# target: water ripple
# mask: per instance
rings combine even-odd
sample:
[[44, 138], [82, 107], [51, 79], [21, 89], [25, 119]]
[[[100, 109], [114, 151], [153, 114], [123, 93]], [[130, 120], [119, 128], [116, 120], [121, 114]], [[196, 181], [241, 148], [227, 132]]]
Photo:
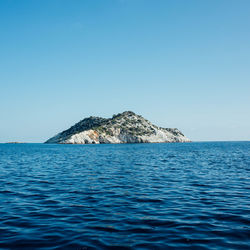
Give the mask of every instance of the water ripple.
[[148, 249], [249, 249], [250, 241], [250, 167], [250, 142], [214, 142], [209, 143], [110, 145], [52, 145], [34, 144], [0, 145], [0, 248], [5, 249], [21, 248], [20, 249]]

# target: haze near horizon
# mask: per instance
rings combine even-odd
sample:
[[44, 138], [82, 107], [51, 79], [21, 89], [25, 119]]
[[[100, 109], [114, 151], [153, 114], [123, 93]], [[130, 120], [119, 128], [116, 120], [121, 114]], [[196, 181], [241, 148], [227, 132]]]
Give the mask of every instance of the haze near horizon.
[[249, 74], [250, 62], [250, 2], [246, 0], [177, 1], [159, 0], [155, 1], [145, 0], [67, 1], [63, 0], [23, 1], [0, 1], [0, 29], [1, 33], [0, 46], [0, 81], [1, 85], [0, 98], [0, 142], [14, 141], [33, 142], [42, 142], [73, 125], [85, 117], [92, 116], [110, 117], [114, 114], [129, 110], [143, 116], [154, 124], [163, 127], [178, 128], [189, 138], [194, 141], [231, 140], [250, 140], [250, 78]]

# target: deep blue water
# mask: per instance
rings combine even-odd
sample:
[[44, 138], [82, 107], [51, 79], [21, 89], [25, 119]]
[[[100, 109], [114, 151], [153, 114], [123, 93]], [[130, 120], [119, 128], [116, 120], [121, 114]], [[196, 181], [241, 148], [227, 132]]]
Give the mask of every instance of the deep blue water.
[[56, 145], [34, 144], [0, 144], [0, 248], [15, 249], [120, 249], [186, 249], [250, 249], [250, 142], [209, 142], [207, 143], [160, 144], [89, 145]]

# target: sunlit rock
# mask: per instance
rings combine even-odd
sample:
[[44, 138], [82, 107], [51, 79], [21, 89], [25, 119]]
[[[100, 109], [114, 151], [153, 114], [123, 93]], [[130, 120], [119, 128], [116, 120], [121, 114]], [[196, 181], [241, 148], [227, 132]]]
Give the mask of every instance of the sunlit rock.
[[142, 117], [130, 111], [126, 111], [122, 113], [115, 115], [111, 118], [107, 119], [98, 117], [92, 117], [86, 118], [76, 124], [70, 128], [60, 133], [46, 141], [45, 143], [74, 144], [95, 144], [122, 143], [158, 143], [181, 142], [190, 142], [190, 140], [181, 133], [178, 129], [174, 128], [164, 128], [158, 127]]

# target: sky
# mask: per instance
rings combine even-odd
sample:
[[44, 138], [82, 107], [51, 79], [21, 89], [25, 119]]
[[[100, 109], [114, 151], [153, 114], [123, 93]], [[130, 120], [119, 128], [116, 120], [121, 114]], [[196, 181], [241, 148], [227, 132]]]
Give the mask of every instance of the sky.
[[16, 141], [29, 142], [42, 142], [73, 125], [85, 117], [92, 116], [110, 117], [114, 114], [129, 110], [141, 115], [160, 127], [177, 127], [193, 141], [250, 140], [250, 0], [244, 0], [108, 0], [0, 0], [0, 142]]

